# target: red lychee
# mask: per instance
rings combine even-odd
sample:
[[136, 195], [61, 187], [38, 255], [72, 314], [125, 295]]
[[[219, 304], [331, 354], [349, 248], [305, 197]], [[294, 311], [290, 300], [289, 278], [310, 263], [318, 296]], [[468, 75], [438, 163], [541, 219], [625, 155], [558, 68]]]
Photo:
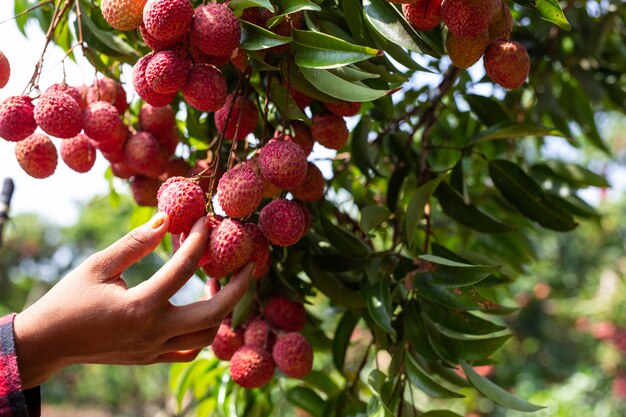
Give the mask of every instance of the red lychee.
[[311, 213], [309, 209], [304, 202], [300, 201], [296, 201], [303, 214], [304, 218], [304, 223], [305, 225], [303, 235], [304, 236], [308, 233], [311, 227], [312, 219]]
[[108, 23], [114, 28], [118, 30], [125, 31], [135, 29], [142, 23], [143, 10], [146, 0], [102, 0], [100, 5], [103, 16]]
[[115, 129], [106, 139], [99, 141], [93, 141], [95, 145], [109, 161], [119, 161], [123, 159], [123, 149], [127, 140], [131, 135], [130, 129], [120, 119], [115, 127]]
[[232, 357], [230, 363], [230, 372], [233, 381], [244, 388], [258, 388], [268, 383], [272, 378], [274, 374], [274, 362], [270, 353], [258, 347], [244, 345], [235, 352]]
[[306, 175], [304, 181], [299, 186], [294, 189], [290, 190], [296, 199], [307, 202], [315, 202], [321, 200], [324, 195], [325, 180], [321, 172], [317, 166], [309, 161]]
[[188, 103], [200, 111], [210, 112], [214, 112], [220, 109], [224, 104], [227, 94], [227, 85], [224, 77], [219, 69], [212, 65], [204, 64], [192, 66], [187, 82], [182, 89], [183, 96]]
[[494, 40], [498, 38], [503, 38], [508, 39], [513, 29], [513, 18], [509, 7], [504, 0], [497, 5], [493, 16], [488, 28], [489, 36], [490, 40]]
[[490, 42], [488, 32], [486, 31], [476, 37], [468, 38], [459, 38], [451, 32], [448, 32], [446, 39], [446, 50], [454, 65], [458, 68], [464, 69], [468, 68], [477, 62], [483, 55], [487, 46]]
[[341, 101], [334, 103], [325, 103], [325, 107], [330, 111], [335, 114], [339, 116], [346, 117], [350, 117], [358, 114], [361, 108], [361, 102], [356, 102]]
[[303, 110], [312, 104], [314, 100], [312, 98], [305, 94], [292, 87], [289, 87], [289, 92], [291, 96], [294, 100], [300, 109]]
[[216, 276], [224, 276], [238, 270], [249, 262], [252, 252], [252, 239], [244, 224], [238, 221], [230, 219], [225, 219], [212, 231], [209, 241], [211, 260], [216, 271], [221, 272]]
[[151, 133], [157, 137], [168, 135], [176, 125], [175, 115], [171, 106], [155, 107], [146, 103], [141, 106], [138, 117], [141, 130]]
[[264, 308], [265, 317], [269, 324], [275, 328], [289, 332], [297, 332], [303, 329], [306, 323], [306, 311], [303, 304], [294, 302], [282, 296], [273, 296], [266, 304]]
[[133, 85], [138, 95], [149, 104], [156, 107], [165, 106], [172, 102], [176, 95], [176, 92], [168, 94], [157, 93], [148, 83], [146, 77], [146, 70], [154, 54], [155, 53], [150, 53], [139, 59], [133, 67], [132, 78]]
[[237, 17], [225, 4], [211, 3], [196, 8], [195, 13], [190, 32], [190, 42], [207, 55], [213, 56], [230, 58], [234, 50], [238, 47], [241, 35], [241, 31]]
[[97, 142], [109, 140], [114, 133], [120, 129], [119, 125], [121, 121], [119, 114], [115, 107], [110, 103], [103, 101], [98, 101], [90, 104], [83, 112], [83, 126], [85, 134], [95, 141]]
[[82, 133], [76, 135], [78, 136], [61, 141], [60, 150], [61, 157], [65, 164], [76, 172], [83, 173], [88, 172], [94, 165], [96, 158], [96, 148], [88, 137]]
[[530, 61], [528, 53], [525, 47], [521, 43], [501, 39], [497, 39], [488, 46], [484, 56], [484, 66], [487, 73], [491, 80], [505, 88], [510, 89], [515, 89], [522, 86], [528, 76], [530, 68]]
[[218, 200], [222, 208], [227, 215], [232, 218], [243, 218], [253, 213], [260, 203], [263, 197], [263, 184], [261, 180], [251, 167], [244, 164], [240, 164], [225, 173], [219, 181], [218, 186]]
[[305, 220], [301, 209], [295, 202], [284, 199], [279, 199], [271, 202], [262, 209], [259, 216], [259, 226], [265, 235], [272, 244], [280, 246], [291, 246], [298, 242], [302, 236], [305, 230]]
[[177, 158], [169, 159], [164, 175], [165, 175], [165, 179], [177, 176], [183, 177], [187, 176], [188, 173], [191, 167], [183, 158]]
[[248, 232], [252, 240], [252, 248], [251, 261], [255, 262], [255, 270], [253, 276], [255, 278], [261, 278], [268, 274], [271, 264], [271, 256], [269, 248], [269, 242], [258, 226], [251, 223], [247, 223], [246, 226]]
[[17, 142], [22, 140], [33, 134], [37, 127], [34, 117], [34, 107], [31, 98], [27, 96], [10, 96], [0, 103], [0, 137], [13, 142]]
[[147, 31], [143, 22], [140, 26], [140, 32], [143, 39], [147, 46], [154, 51], [159, 51], [169, 49], [173, 47], [177, 44], [182, 42], [183, 39], [177, 39], [166, 41], [162, 41], [155, 38]]
[[178, 131], [176, 127], [174, 127], [166, 134], [162, 136], [156, 136], [159, 143], [164, 151], [167, 155], [173, 155], [177, 147], [180, 142], [180, 136]]
[[309, 127], [302, 122], [298, 121], [292, 121], [291, 126], [293, 130], [293, 135], [290, 135], [290, 139], [285, 137], [285, 140], [294, 142], [298, 144], [304, 151], [307, 156], [312, 152], [314, 145], [315, 141], [312, 136]]
[[262, 173], [271, 183], [280, 188], [285, 189], [295, 188], [304, 181], [306, 175], [307, 163], [306, 155], [300, 146], [291, 142], [275, 140], [271, 140], [259, 151], [258, 163]]
[[34, 111], [35, 121], [42, 130], [48, 134], [60, 138], [70, 138], [79, 134], [83, 128], [83, 117], [81, 108], [74, 98], [68, 94], [60, 92], [53, 92], [42, 95], [35, 106]]
[[338, 150], [345, 146], [349, 138], [349, 132], [345, 120], [341, 117], [329, 112], [324, 112], [313, 115], [311, 130], [312, 137], [323, 146], [330, 149]]
[[204, 193], [198, 184], [191, 180], [181, 177], [173, 177], [164, 182], [159, 189], [157, 197], [158, 201], [158, 210], [166, 212], [169, 215], [170, 221], [168, 232], [175, 234], [188, 233], [196, 220], [205, 214], [205, 206], [206, 202]]
[[124, 147], [124, 160], [127, 165], [137, 172], [153, 178], [158, 178], [165, 170], [167, 166], [168, 156], [162, 151], [156, 138], [151, 134], [147, 132], [139, 132], [129, 138]]
[[97, 101], [105, 101], [113, 105], [121, 116], [128, 108], [128, 103], [125, 90], [119, 82], [105, 76], [104, 78], [100, 79], [87, 89], [86, 96], [87, 105]]
[[409, 4], [403, 4], [402, 10], [408, 22], [417, 30], [425, 31], [433, 29], [437, 27], [441, 21], [441, 0], [418, 0]]
[[65, 93], [71, 96], [78, 104], [83, 111], [87, 107], [87, 103], [85, 99], [78, 89], [74, 87], [70, 86], [64, 82], [60, 82], [62, 83], [57, 83], [52, 85], [45, 90], [45, 95], [57, 92]]
[[57, 151], [54, 145], [48, 136], [44, 134], [35, 133], [16, 144], [15, 151], [16, 159], [23, 170], [29, 175], [35, 178], [41, 179], [49, 177], [55, 172], [58, 159]]
[[444, 22], [450, 31], [460, 38], [464, 38], [475, 37], [486, 31], [494, 13], [495, 6], [495, 2], [491, 0], [444, 0], [441, 5], [441, 14]]
[[279, 337], [273, 348], [272, 353], [273, 358], [278, 368], [287, 376], [294, 378], [303, 378], [311, 371], [313, 364], [313, 350], [311, 345], [307, 339], [299, 333], [293, 332]]
[[[222, 271], [218, 271], [214, 266], [213, 259], [211, 254], [210, 245], [207, 244], [203, 253], [198, 263], [198, 266], [203, 268], [206, 274], [210, 277], [221, 278]], [[221, 216], [211, 213], [206, 216], [206, 228], [210, 236], [213, 230], [217, 228], [221, 223], [225, 219]], [[182, 245], [188, 236], [184, 233], [180, 235], [180, 245]]]
[[217, 358], [224, 361], [230, 361], [234, 353], [241, 347], [243, 346], [243, 329], [233, 329], [231, 326], [231, 319], [225, 319], [221, 324], [214, 340], [211, 346], [214, 353]]
[[191, 64], [178, 53], [170, 50], [167, 50], [158, 52], [150, 59], [145, 72], [146, 81], [151, 88], [156, 92], [162, 94], [168, 94], [175, 93], [183, 87], [187, 79]]
[[117, 162], [112, 162], [111, 167], [112, 173], [117, 177], [123, 179], [129, 179], [137, 173], [122, 161]]
[[143, 176], [134, 176], [130, 183], [132, 195], [139, 206], [147, 206], [156, 207], [158, 203], [157, 200], [157, 194], [159, 189], [162, 184], [160, 180]]
[[[242, 96], [238, 96], [233, 105], [233, 96], [229, 95], [224, 104], [214, 115], [215, 123], [217, 129], [220, 133], [225, 131], [225, 137], [230, 140], [241, 140], [245, 138], [254, 131], [257, 125], [258, 118], [258, 114], [256, 106], [253, 101], [246, 97]], [[225, 123], [228, 117], [228, 124]]]
[[275, 341], [275, 336], [268, 324], [265, 320], [259, 319], [254, 319], [247, 326], [244, 335], [244, 344], [250, 346], [255, 346], [270, 351], [274, 345]]
[[154, 38], [163, 42], [168, 42], [181, 41], [187, 34], [191, 25], [194, 13], [193, 5], [188, 0], [148, 0], [143, 11], [143, 22], [148, 33]]
[[0, 51], [0, 88], [2, 88], [6, 86], [10, 77], [10, 64], [6, 56]]

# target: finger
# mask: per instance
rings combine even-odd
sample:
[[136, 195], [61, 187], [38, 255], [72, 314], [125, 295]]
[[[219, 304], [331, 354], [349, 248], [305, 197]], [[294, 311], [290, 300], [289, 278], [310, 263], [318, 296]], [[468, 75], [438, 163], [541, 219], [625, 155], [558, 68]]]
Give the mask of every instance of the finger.
[[194, 274], [198, 266], [199, 261], [206, 248], [209, 236], [209, 232], [205, 225], [206, 217], [203, 216], [196, 221], [185, 241], [171, 259], [160, 268], [150, 279], [135, 287], [136, 291], [140, 297], [147, 297], [162, 300], [169, 300]]
[[168, 351], [176, 351], [196, 349], [200, 349], [208, 346], [212, 344], [218, 331], [219, 327], [215, 327], [182, 335], [176, 336], [168, 340], [165, 344], [165, 349]]
[[235, 274], [233, 276], [227, 285], [218, 292], [215, 296], [208, 300], [200, 301], [184, 306], [176, 307], [169, 316], [170, 323], [169, 328], [175, 328], [179, 330], [180, 334], [200, 331], [209, 328], [218, 327], [224, 318], [233, 310], [245, 293], [248, 287], [254, 268], [254, 263], [250, 263]]
[[193, 349], [195, 350], [183, 351], [174, 351], [159, 355], [154, 359], [153, 363], [163, 363], [186, 362], [190, 362], [194, 360], [198, 355], [202, 349]]
[[130, 266], [146, 256], [151, 252], [159, 245], [168, 229], [169, 223], [169, 216], [165, 213], [159, 212], [149, 221], [145, 224], [132, 230], [126, 235], [105, 249], [93, 255], [89, 260], [94, 263], [94, 268], [99, 272], [101, 277], [105, 279], [121, 274]]

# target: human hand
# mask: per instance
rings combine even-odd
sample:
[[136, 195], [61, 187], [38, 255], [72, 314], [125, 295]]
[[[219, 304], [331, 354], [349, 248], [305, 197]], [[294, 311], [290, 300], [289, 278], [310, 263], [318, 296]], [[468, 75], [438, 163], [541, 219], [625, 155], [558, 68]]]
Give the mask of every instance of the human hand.
[[167, 214], [158, 213], [150, 222], [136, 229], [109, 247], [93, 255], [65, 277], [37, 302], [16, 316], [14, 324], [15, 341], [20, 372], [24, 389], [38, 385], [63, 368], [78, 363], [121, 364], [149, 364], [161, 362], [181, 362], [193, 360], [202, 348], [211, 344], [223, 319], [236, 305], [247, 289], [253, 267], [252, 262], [241, 269], [221, 291], [214, 284], [206, 299], [184, 306], [173, 306], [169, 300], [193, 275], [209, 238], [205, 216], [196, 222], [185, 242], [167, 263], [149, 279], [132, 288], [128, 288], [121, 275], [127, 268], [147, 255], [159, 245], [168, 228], [169, 220]]

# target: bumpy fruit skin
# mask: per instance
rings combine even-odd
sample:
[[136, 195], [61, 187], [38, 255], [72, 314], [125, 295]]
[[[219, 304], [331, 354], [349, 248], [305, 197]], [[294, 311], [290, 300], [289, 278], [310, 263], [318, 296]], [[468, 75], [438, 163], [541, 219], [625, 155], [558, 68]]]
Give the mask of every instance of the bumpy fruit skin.
[[261, 172], [271, 183], [280, 188], [285, 189], [295, 188], [303, 182], [306, 175], [307, 165], [306, 155], [300, 146], [291, 142], [275, 140], [270, 140], [259, 152], [258, 162]]
[[297, 188], [290, 190], [296, 199], [307, 202], [315, 202], [321, 200], [324, 195], [325, 180], [321, 172], [317, 166], [311, 162], [308, 162], [307, 172], [304, 180]]
[[284, 139], [298, 144], [304, 151], [307, 156], [312, 152], [315, 142], [311, 134], [310, 130], [303, 122], [297, 121], [293, 121], [291, 124], [293, 131], [293, 135], [291, 135], [291, 139]]
[[230, 58], [234, 50], [238, 47], [241, 35], [241, 31], [238, 19], [232, 11], [224, 4], [211, 3], [197, 7], [190, 31], [190, 42], [205, 54], [210, 56]]
[[521, 43], [499, 39], [491, 43], [486, 50], [484, 57], [484, 65], [487, 73], [491, 80], [505, 88], [510, 89], [515, 89], [522, 86], [528, 76], [530, 68], [530, 61], [528, 53], [525, 47]]
[[147, 84], [156, 92], [162, 94], [168, 94], [175, 93], [182, 88], [186, 81], [191, 66], [189, 62], [176, 52], [169, 50], [157, 52], [152, 58], [147, 65], [145, 75]]
[[64, 82], [54, 84], [47, 88], [43, 95], [46, 95], [56, 93], [65, 93], [69, 95], [76, 101], [80, 108], [84, 110], [87, 106], [87, 103], [77, 88], [70, 86]]
[[85, 134], [95, 141], [98, 142], [108, 140], [112, 134], [118, 130], [120, 121], [119, 113], [113, 105], [104, 101], [99, 101], [91, 104], [83, 111], [83, 126]]
[[163, 94], [155, 91], [148, 83], [146, 77], [146, 71], [151, 59], [154, 57], [154, 53], [150, 53], [139, 59], [133, 67], [132, 80], [133, 85], [138, 95], [149, 104], [156, 107], [165, 106], [172, 102], [176, 95], [176, 93]]
[[255, 346], [270, 351], [274, 345], [275, 341], [275, 336], [267, 322], [261, 319], [255, 319], [247, 325], [244, 335], [244, 344], [250, 346]]
[[10, 64], [6, 56], [0, 51], [0, 88], [1, 88], [5, 87], [9, 80], [10, 76]]
[[305, 337], [299, 333], [293, 332], [280, 336], [273, 348], [272, 353], [273, 358], [278, 368], [287, 376], [294, 378], [303, 378], [311, 371], [313, 364], [313, 350], [311, 345]]
[[96, 148], [88, 137], [82, 133], [76, 135], [78, 136], [61, 141], [60, 148], [61, 157], [67, 166], [79, 173], [87, 173], [93, 166], [96, 159]]
[[123, 158], [123, 149], [127, 140], [131, 135], [131, 131], [120, 119], [117, 124], [114, 131], [104, 140], [98, 141], [93, 141], [95, 145], [109, 161], [121, 161]]
[[87, 105], [97, 101], [105, 101], [111, 103], [118, 111], [121, 116], [127, 110], [129, 105], [127, 99], [126, 92], [120, 83], [108, 77], [100, 79], [86, 90], [86, 98]]
[[253, 346], [246, 346], [244, 345], [233, 354], [230, 363], [230, 371], [233, 381], [245, 388], [258, 388], [268, 383], [272, 378], [274, 374], [274, 363], [271, 354], [261, 348]]
[[15, 152], [17, 161], [23, 170], [29, 175], [35, 178], [41, 179], [49, 177], [55, 172], [58, 160], [56, 148], [48, 136], [44, 134], [35, 133], [16, 144]]
[[204, 64], [194, 65], [191, 70], [187, 81], [182, 90], [183, 96], [188, 103], [200, 111], [210, 112], [214, 112], [220, 109], [224, 104], [227, 94], [227, 85], [224, 77], [219, 69], [212, 65]]
[[262, 209], [259, 216], [259, 226], [265, 235], [272, 244], [285, 247], [293, 245], [299, 241], [305, 230], [305, 220], [301, 209], [295, 202], [284, 199], [279, 199], [271, 202]]
[[166, 170], [168, 157], [161, 149], [157, 140], [153, 135], [147, 132], [139, 132], [129, 138], [124, 147], [124, 159], [125, 163], [137, 172], [153, 178], [157, 178]]
[[460, 38], [469, 38], [477, 36], [486, 31], [492, 18], [495, 7], [495, 1], [489, 0], [443, 0], [441, 7], [441, 14], [444, 22], [450, 31]]
[[255, 262], [255, 270], [253, 276], [255, 278], [261, 278], [265, 276], [271, 267], [271, 263], [269, 246], [269, 242], [257, 225], [251, 223], [247, 223], [246, 226], [248, 232], [252, 240], [252, 248], [251, 261]]
[[216, 271], [222, 272], [216, 276], [223, 276], [236, 271], [248, 263], [252, 253], [252, 239], [243, 223], [230, 219], [224, 219], [211, 233], [209, 243], [211, 261]]
[[361, 103], [357, 102], [340, 101], [336, 103], [325, 103], [325, 107], [330, 111], [335, 114], [339, 116], [346, 117], [350, 117], [355, 115], [359, 113], [361, 107]]
[[448, 32], [446, 39], [446, 50], [453, 63], [457, 68], [466, 69], [477, 63], [483, 55], [490, 41], [488, 32], [486, 31], [476, 37], [470, 38], [459, 38], [451, 32]]
[[155, 38], [148, 32], [143, 23], [139, 27], [142, 38], [148, 47], [157, 52], [163, 50], [169, 49], [173, 47], [182, 42], [182, 39], [177, 39], [166, 41], [162, 41]]
[[42, 95], [35, 106], [34, 111], [35, 120], [40, 128], [49, 135], [61, 138], [70, 138], [76, 136], [83, 128], [83, 117], [81, 108], [74, 98], [68, 94], [59, 92]]
[[158, 210], [166, 212], [169, 216], [170, 222], [168, 231], [173, 234], [188, 233], [196, 220], [205, 214], [205, 195], [199, 185], [194, 182], [182, 177], [173, 177], [164, 182], [159, 189], [157, 197], [158, 201]]
[[146, 103], [141, 106], [138, 117], [141, 130], [149, 132], [158, 137], [156, 138], [170, 134], [171, 130], [175, 128], [176, 124], [174, 111], [171, 106], [154, 107]]
[[154, 38], [163, 42], [168, 42], [181, 41], [187, 34], [191, 25], [194, 13], [193, 5], [188, 0], [148, 0], [143, 11], [143, 22], [148, 33]]
[[303, 304], [290, 301], [289, 299], [279, 296], [274, 296], [265, 305], [264, 310], [265, 318], [271, 326], [288, 332], [297, 332], [303, 329], [306, 323], [306, 312]]
[[240, 164], [227, 172], [223, 175], [218, 184], [218, 200], [222, 208], [227, 215], [232, 218], [243, 218], [253, 213], [260, 203], [263, 197], [263, 184], [261, 180], [251, 167], [244, 164]]
[[417, 30], [425, 31], [433, 29], [437, 27], [441, 21], [441, 0], [418, 0], [410, 4], [405, 4], [402, 6], [402, 10], [408, 22]]
[[345, 120], [341, 117], [329, 112], [324, 112], [313, 115], [311, 130], [312, 137], [323, 146], [330, 149], [339, 150], [347, 143], [349, 136], [349, 132]]
[[[214, 115], [215, 123], [217, 129], [220, 133], [225, 131], [225, 137], [230, 140], [242, 140], [256, 129], [258, 118], [258, 114], [256, 106], [253, 101], [246, 97], [242, 96], [238, 96], [231, 108], [231, 104], [233, 100], [233, 96], [229, 95], [224, 104]], [[230, 119], [228, 116], [230, 110]], [[228, 118], [228, 124], [225, 122]]]
[[34, 108], [31, 97], [26, 96], [12, 96], [5, 99], [0, 105], [0, 137], [11, 142], [17, 142], [22, 140], [33, 134], [37, 127], [34, 117]]
[[221, 324], [214, 340], [211, 346], [216, 357], [224, 361], [229, 361], [237, 350], [243, 346], [244, 342], [243, 333], [242, 329], [233, 329], [231, 326], [231, 319], [225, 319]]
[[490, 40], [494, 40], [498, 38], [503, 38], [508, 39], [512, 31], [513, 25], [513, 18], [509, 7], [504, 0], [499, 4], [497, 5], [491, 22], [488, 28], [489, 36]]
[[162, 183], [161, 181], [155, 178], [149, 178], [142, 175], [136, 175], [130, 183], [130, 190], [133, 194], [136, 203], [140, 206], [153, 207], [157, 207], [157, 194]]
[[143, 9], [147, 0], [102, 0], [100, 6], [105, 20], [114, 28], [123, 31], [131, 30], [138, 28], [142, 21], [143, 17]]

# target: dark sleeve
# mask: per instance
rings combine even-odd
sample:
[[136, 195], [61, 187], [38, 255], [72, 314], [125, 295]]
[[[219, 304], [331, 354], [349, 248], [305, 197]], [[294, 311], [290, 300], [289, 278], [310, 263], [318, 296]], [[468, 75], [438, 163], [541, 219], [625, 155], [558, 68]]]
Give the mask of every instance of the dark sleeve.
[[16, 314], [14, 313], [0, 318], [0, 417], [39, 417], [41, 413], [40, 389], [37, 387], [26, 390], [22, 390], [22, 386], [18, 368], [13, 331], [13, 322]]

